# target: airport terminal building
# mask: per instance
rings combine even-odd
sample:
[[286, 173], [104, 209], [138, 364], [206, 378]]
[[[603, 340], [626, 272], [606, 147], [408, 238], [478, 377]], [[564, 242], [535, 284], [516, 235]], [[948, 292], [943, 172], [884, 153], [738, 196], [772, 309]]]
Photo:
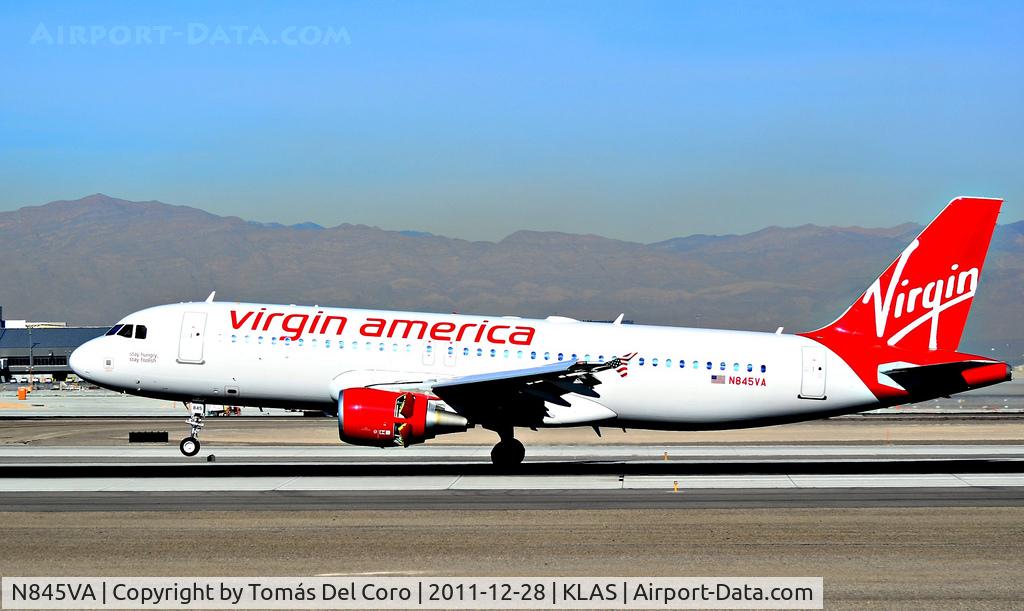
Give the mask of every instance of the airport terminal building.
[[68, 364], [68, 358], [73, 350], [87, 341], [104, 334], [108, 327], [70, 327], [63, 323], [41, 322], [30, 322], [22, 320], [4, 320], [0, 309], [0, 382], [10, 382], [17, 376], [52, 376], [54, 380], [65, 380], [72, 372]]

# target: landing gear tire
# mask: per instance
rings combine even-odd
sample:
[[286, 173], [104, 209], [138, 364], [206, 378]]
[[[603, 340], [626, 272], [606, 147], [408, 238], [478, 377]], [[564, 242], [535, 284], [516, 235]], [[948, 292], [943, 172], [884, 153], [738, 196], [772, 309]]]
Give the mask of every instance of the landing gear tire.
[[195, 456], [200, 450], [201, 445], [198, 439], [194, 437], [187, 437], [180, 442], [180, 450], [183, 455], [190, 457]]
[[491, 451], [491, 458], [492, 462], [496, 467], [505, 468], [515, 467], [522, 463], [525, 456], [525, 447], [521, 442], [513, 438], [509, 439], [503, 440], [496, 444]]
[[200, 450], [201, 445], [198, 439], [200, 432], [205, 425], [204, 421], [206, 409], [205, 404], [200, 402], [186, 402], [186, 407], [189, 411], [189, 418], [186, 422], [190, 428], [190, 435], [181, 441], [179, 447], [182, 454], [188, 457], [195, 456]]

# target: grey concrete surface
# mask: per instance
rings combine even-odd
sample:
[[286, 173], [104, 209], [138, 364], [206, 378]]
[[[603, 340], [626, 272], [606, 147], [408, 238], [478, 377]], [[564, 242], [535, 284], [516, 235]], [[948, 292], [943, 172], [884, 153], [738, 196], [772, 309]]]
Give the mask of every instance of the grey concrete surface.
[[[176, 444], [143, 444], [105, 446], [61, 446], [26, 444], [0, 445], [0, 466], [23, 464], [95, 465], [110, 464], [134, 464], [139, 466], [168, 463], [193, 465], [204, 462], [212, 455], [217, 462], [255, 464], [328, 463], [393, 464], [397, 466], [430, 463], [489, 463], [490, 446], [446, 445], [437, 444], [385, 449], [354, 446], [340, 443], [328, 446], [208, 444], [197, 457], [188, 458], [180, 454]], [[690, 445], [640, 445], [530, 444], [527, 449], [527, 463], [562, 461], [582, 463], [604, 462], [653, 463], [660, 465], [748, 462], [755, 461], [828, 462], [863, 462], [955, 459], [1024, 460], [1024, 444], [972, 443], [949, 444], [927, 443], [901, 444], [780, 444], [769, 445], [710, 444]]]
[[243, 490], [269, 492], [352, 491], [551, 490], [645, 490], [668, 491], [727, 488], [751, 490], [770, 489], [930, 488], [995, 487], [1024, 487], [1024, 473], [917, 473], [901, 474], [852, 473], [844, 474], [714, 475], [499, 475], [431, 475], [370, 477], [366, 476], [314, 476], [177, 477], [0, 477], [0, 493], [21, 492], [175, 492], [186, 494]]
[[46, 520], [60, 519], [63, 514], [100, 511], [111, 512], [172, 512], [219, 511], [264, 512], [322, 510], [339, 511], [441, 510], [456, 513], [487, 510], [629, 510], [719, 508], [725, 509], [927, 507], [1024, 507], [1024, 488], [991, 486], [929, 488], [913, 487], [809, 488], [681, 488], [676, 493], [669, 488], [651, 489], [459, 489], [443, 491], [394, 487], [369, 490], [263, 490], [239, 486], [234, 489], [207, 491], [109, 491], [97, 492], [84, 490], [16, 492], [0, 492], [0, 512], [43, 512], [56, 514]]

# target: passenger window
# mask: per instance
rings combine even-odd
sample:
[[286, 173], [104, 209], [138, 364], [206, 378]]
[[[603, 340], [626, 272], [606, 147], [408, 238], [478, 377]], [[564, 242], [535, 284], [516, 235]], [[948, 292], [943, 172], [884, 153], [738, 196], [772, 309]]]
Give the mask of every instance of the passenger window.
[[285, 337], [284, 339], [284, 343], [286, 346], [290, 346], [292, 342], [292, 339], [289, 337]]
[[343, 340], [339, 340], [338, 343], [338, 348], [340, 349], [344, 349], [345, 347], [345, 343]]
[[385, 344], [382, 342], [380, 342], [379, 345], [379, 351], [383, 352], [385, 349]]
[[331, 340], [327, 339], [324, 342], [324, 347], [328, 349], [331, 347]]
[[233, 334], [231, 336], [231, 343], [236, 343], [237, 341], [237, 335]]
[[605, 361], [605, 359], [603, 355], [599, 355], [598, 360], [599, 363], [604, 363]]
[[584, 361], [590, 362], [590, 354], [585, 354], [584, 357]]
[[476, 356], [480, 357], [483, 355], [483, 351], [481, 348], [477, 348], [476, 352]]
[[748, 363], [747, 366], [747, 372], [752, 372], [753, 370], [753, 365]]
[[739, 363], [734, 363], [733, 367], [733, 371], [736, 372], [738, 372], [740, 367]]
[[123, 337], [128, 338], [132, 338], [133, 332], [133, 325], [124, 325], [116, 334]]
[[557, 355], [557, 357], [558, 361], [562, 361], [564, 358], [564, 357], [563, 353], [559, 352]]
[[399, 348], [399, 345], [396, 343], [395, 342], [392, 346], [392, 351], [394, 352], [398, 352]]
[[503, 351], [503, 354], [504, 358], [508, 358], [510, 353], [510, 351], [506, 349], [506, 350]]
[[657, 367], [658, 365], [658, 359], [656, 358], [652, 358], [651, 363], [652, 367]]
[[670, 368], [672, 366], [672, 362], [671, 359], [666, 359], [665, 362], [665, 366], [666, 368]]
[[693, 360], [693, 365], [692, 365], [694, 369], [699, 369], [699, 362], [695, 360], [694, 362]]
[[572, 359], [574, 360], [578, 360], [578, 355], [575, 353], [574, 352], [571, 356]]
[[271, 337], [271, 345], [272, 345], [276, 346], [277, 344], [278, 339], [276, 336], [272, 336], [274, 337]]
[[545, 361], [549, 360], [550, 358], [550, 354], [549, 352], [545, 352], [543, 357]]
[[297, 343], [300, 348], [301, 347], [304, 345], [304, 339], [301, 338], [297, 340]]
[[491, 357], [495, 357], [496, 355], [496, 349], [492, 349], [494, 348], [490, 349], [490, 355]]
[[135, 339], [146, 339], [147, 335], [147, 327], [144, 325], [137, 325], [135, 328]]
[[463, 356], [469, 356], [470, 352], [470, 351], [468, 347], [465, 347], [463, 351]]
[[257, 341], [258, 344], [262, 345], [264, 340], [264, 337], [262, 336], [258, 336]]
[[713, 367], [713, 363], [709, 361], [707, 363], [706, 361], [706, 366], [707, 370], [711, 370]]
[[454, 354], [454, 350], [453, 346], [448, 346], [447, 353], [449, 356], [453, 356]]
[[523, 359], [523, 352], [524, 351], [521, 350], [517, 351], [517, 358], [521, 359], [522, 357]]
[[537, 358], [537, 353], [534, 351], [532, 351], [530, 355], [530, 358], [534, 360]]
[[761, 365], [760, 369], [761, 373], [765, 373], [766, 371], [766, 367], [765, 365]]
[[644, 357], [640, 357], [638, 360], [638, 364], [639, 366], [643, 366], [645, 363], [645, 359]]

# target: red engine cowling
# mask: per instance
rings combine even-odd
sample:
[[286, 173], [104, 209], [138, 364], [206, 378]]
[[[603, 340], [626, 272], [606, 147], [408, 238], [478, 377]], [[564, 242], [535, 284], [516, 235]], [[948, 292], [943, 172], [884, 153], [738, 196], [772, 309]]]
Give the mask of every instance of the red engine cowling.
[[407, 392], [403, 393], [370, 388], [351, 388], [342, 391], [338, 407], [339, 435], [341, 440], [351, 444], [382, 447], [405, 446], [423, 442], [439, 434], [465, 431], [468, 425], [466, 418], [454, 412], [438, 407], [436, 398], [424, 394]]

